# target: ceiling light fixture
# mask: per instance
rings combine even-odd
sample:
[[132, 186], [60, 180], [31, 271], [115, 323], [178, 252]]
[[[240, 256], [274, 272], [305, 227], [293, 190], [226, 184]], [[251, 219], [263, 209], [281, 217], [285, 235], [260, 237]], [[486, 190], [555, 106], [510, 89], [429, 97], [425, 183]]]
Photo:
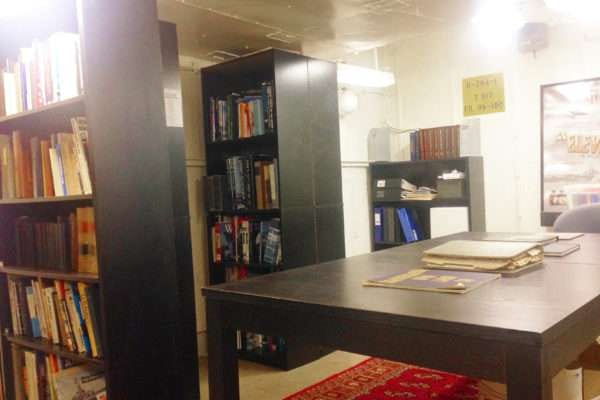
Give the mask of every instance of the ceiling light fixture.
[[34, 11], [40, 6], [44, 3], [48, 2], [50, 0], [0, 0], [0, 18], [12, 18], [16, 17], [30, 13]]
[[395, 84], [395, 75], [391, 72], [379, 71], [379, 70], [361, 67], [353, 65], [338, 63], [338, 83], [353, 86], [361, 87], [382, 88], [391, 86]]
[[477, 35], [487, 47], [500, 47], [508, 44], [514, 38], [517, 31], [524, 25], [525, 21], [519, 9], [519, 5], [517, 0], [487, 0], [472, 21], [476, 30]]
[[572, 16], [584, 23], [589, 22], [600, 21], [600, 1], [596, 0], [544, 0], [547, 7], [558, 12]]

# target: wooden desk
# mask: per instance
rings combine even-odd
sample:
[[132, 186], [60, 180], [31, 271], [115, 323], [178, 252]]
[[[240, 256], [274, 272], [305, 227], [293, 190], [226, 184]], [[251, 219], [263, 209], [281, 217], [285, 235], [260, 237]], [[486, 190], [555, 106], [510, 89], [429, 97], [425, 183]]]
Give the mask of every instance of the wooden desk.
[[467, 294], [458, 295], [363, 287], [361, 283], [369, 277], [400, 272], [420, 266], [421, 251], [451, 239], [478, 239], [495, 234], [466, 233], [365, 255], [202, 289], [207, 301], [210, 400], [239, 399], [236, 347], [236, 328], [298, 339], [306, 343], [404, 362], [508, 384], [508, 400], [551, 400], [551, 378], [573, 360], [600, 334], [600, 235], [588, 235], [576, 240], [582, 243], [582, 251], [560, 259], [548, 259], [544, 268], [518, 277], [500, 279]]

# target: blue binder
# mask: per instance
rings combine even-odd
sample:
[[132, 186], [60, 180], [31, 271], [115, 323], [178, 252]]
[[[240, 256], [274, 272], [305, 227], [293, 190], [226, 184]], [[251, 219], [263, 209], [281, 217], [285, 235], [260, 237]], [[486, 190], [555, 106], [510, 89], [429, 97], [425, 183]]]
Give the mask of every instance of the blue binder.
[[383, 215], [384, 211], [383, 208], [380, 207], [374, 208], [374, 241], [380, 243], [384, 241], [383, 219]]
[[407, 244], [418, 240], [413, 229], [412, 228], [407, 210], [404, 208], [397, 208], [397, 212], [403, 233], [405, 237]]

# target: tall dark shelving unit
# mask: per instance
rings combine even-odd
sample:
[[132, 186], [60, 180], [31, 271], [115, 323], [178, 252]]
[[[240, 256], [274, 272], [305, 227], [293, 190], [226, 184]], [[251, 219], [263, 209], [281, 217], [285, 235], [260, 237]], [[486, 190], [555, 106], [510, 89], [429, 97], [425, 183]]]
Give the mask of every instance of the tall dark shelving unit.
[[[139, 399], [199, 399], [199, 390], [189, 218], [183, 150], [183, 128], [165, 126], [164, 89], [179, 90], [176, 26], [158, 21], [156, 3], [143, 0], [131, 0], [117, 6], [114, 2], [78, 0], [56, 0], [47, 4], [47, 9], [36, 9], [34, 14], [12, 19], [0, 25], [0, 58], [16, 57], [19, 48], [29, 46], [33, 39], [43, 39], [58, 31], [80, 33], [85, 94], [76, 98], [52, 104], [40, 109], [0, 118], [0, 133], [7, 134], [18, 128], [28, 135], [44, 136], [61, 131], [70, 132], [70, 117], [86, 115], [90, 137], [89, 148], [94, 192], [93, 196], [72, 196], [51, 198], [0, 200], [0, 259], [5, 264], [0, 269], [0, 351], [3, 395], [5, 399], [14, 399], [14, 381], [10, 348], [14, 345], [44, 354], [53, 354], [80, 363], [87, 363], [103, 367], [106, 377], [108, 398], [112, 400]], [[58, 280], [82, 281], [99, 287], [102, 321], [104, 359], [93, 359], [42, 340], [13, 336], [7, 284], [9, 276], [46, 281]], [[94, 206], [95, 213], [99, 275], [25, 269], [15, 266], [14, 219], [18, 216], [51, 216], [62, 215], [80, 206]]]
[[[345, 253], [337, 92], [337, 71], [336, 64], [276, 49], [270, 49], [206, 68], [201, 71], [203, 95], [207, 168], [207, 175], [226, 175], [225, 158], [237, 155], [268, 154], [278, 158], [280, 208], [265, 210], [207, 210], [208, 230], [219, 215], [244, 215], [280, 218], [282, 249], [282, 265], [277, 268], [284, 270], [345, 257]], [[275, 124], [274, 132], [249, 138], [214, 142], [210, 141], [210, 97], [224, 97], [230, 93], [259, 88], [262, 82], [274, 82]], [[264, 357], [242, 352], [240, 357], [286, 369], [296, 368], [325, 354], [324, 349], [287, 341], [285, 349], [279, 356]], [[209, 250], [209, 276], [211, 285], [224, 282], [226, 265], [216, 264]], [[274, 269], [261, 265], [247, 265], [251, 273], [269, 273]]]
[[[399, 162], [375, 162], [370, 164], [370, 188], [371, 226], [373, 226], [373, 210], [377, 207], [410, 208], [415, 210], [426, 240], [431, 238], [430, 209], [438, 207], [468, 207], [469, 230], [484, 232], [486, 228], [483, 157], [462, 157], [462, 158], [442, 160], [426, 160]], [[401, 200], [382, 201], [374, 197], [374, 185], [378, 179], [403, 178], [416, 185], [435, 188], [437, 178], [443, 171], [451, 171], [456, 169], [465, 173], [465, 181], [464, 197], [458, 198], [439, 198], [429, 201]], [[400, 242], [376, 242], [371, 234], [373, 251], [399, 246], [405, 244]]]

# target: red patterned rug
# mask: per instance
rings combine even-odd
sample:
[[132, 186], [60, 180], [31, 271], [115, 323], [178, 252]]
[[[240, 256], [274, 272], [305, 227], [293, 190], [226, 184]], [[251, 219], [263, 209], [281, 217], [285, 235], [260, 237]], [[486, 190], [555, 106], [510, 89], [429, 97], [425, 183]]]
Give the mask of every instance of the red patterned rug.
[[505, 400], [506, 396], [500, 385], [488, 384], [471, 378], [412, 366], [376, 358], [370, 358], [353, 367], [332, 376], [316, 384], [286, 398], [283, 400], [401, 400], [406, 399], [421, 400]]

